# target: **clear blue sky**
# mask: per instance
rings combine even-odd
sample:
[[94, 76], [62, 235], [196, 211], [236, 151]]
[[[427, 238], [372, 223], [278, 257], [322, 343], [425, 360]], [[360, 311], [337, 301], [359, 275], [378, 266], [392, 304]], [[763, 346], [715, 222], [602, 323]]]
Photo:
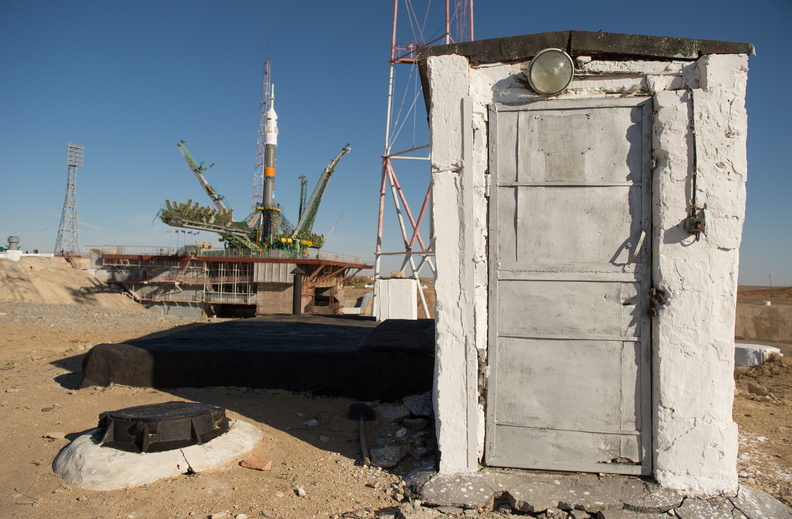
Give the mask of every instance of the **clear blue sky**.
[[[0, 0], [0, 244], [10, 235], [19, 235], [23, 249], [53, 250], [66, 188], [66, 147], [69, 142], [85, 146], [85, 165], [79, 170], [77, 196], [82, 245], [173, 245], [174, 237], [155, 217], [164, 199], [210, 202], [184, 163], [176, 145], [183, 138], [195, 158], [215, 164], [207, 178], [227, 198], [239, 219], [250, 209], [263, 63], [269, 55], [280, 123], [276, 195], [288, 218], [296, 221], [300, 175], [308, 175], [311, 188], [325, 166], [347, 141], [353, 146], [336, 170], [313, 230], [327, 234], [341, 216], [326, 245], [327, 250], [372, 259], [376, 236], [377, 200], [383, 145], [392, 5], [390, 0], [326, 1], [272, 1], [138, 0], [133, 2]], [[792, 8], [790, 0], [626, 2], [492, 0], [478, 2], [474, 11], [476, 40], [569, 29], [671, 36], [754, 43], [758, 55], [751, 57], [748, 89], [749, 137], [748, 211], [741, 251], [741, 283], [792, 285], [792, 176], [787, 152], [792, 144], [792, 108], [785, 87], [792, 84], [792, 73], [786, 63]], [[420, 201], [427, 184], [424, 176], [410, 194]], [[443, 19], [434, 16], [427, 24], [427, 34], [440, 29]], [[418, 120], [415, 127], [420, 134], [426, 122]], [[402, 41], [409, 41], [407, 23]]]

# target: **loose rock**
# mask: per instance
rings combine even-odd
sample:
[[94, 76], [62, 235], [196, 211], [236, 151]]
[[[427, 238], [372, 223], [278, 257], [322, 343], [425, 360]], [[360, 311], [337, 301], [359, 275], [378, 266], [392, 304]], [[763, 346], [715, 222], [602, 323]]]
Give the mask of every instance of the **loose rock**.
[[403, 406], [383, 405], [379, 405], [375, 410], [382, 416], [388, 420], [395, 422], [407, 417], [410, 415], [410, 410]]
[[403, 425], [408, 428], [414, 430], [422, 430], [426, 429], [429, 425], [429, 421], [424, 418], [405, 418], [402, 422]]
[[370, 453], [372, 465], [379, 467], [392, 467], [399, 463], [407, 454], [407, 447], [403, 445], [397, 445], [371, 449]]
[[248, 458], [241, 461], [240, 464], [242, 467], [249, 468], [262, 471], [268, 471], [272, 469], [272, 460], [268, 458], [261, 456], [255, 456]]
[[749, 382], [747, 386], [748, 392], [760, 396], [769, 396], [769, 391], [765, 387], [753, 382]]
[[431, 391], [429, 391], [420, 395], [415, 395], [406, 397], [403, 402], [405, 407], [416, 417], [427, 417], [432, 416], [433, 412], [432, 399]]

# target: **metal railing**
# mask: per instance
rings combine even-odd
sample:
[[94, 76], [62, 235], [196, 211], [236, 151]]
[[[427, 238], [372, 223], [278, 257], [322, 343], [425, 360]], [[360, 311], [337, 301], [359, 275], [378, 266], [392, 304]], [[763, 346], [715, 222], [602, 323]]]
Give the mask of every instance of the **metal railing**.
[[306, 251], [286, 250], [215, 249], [200, 249], [194, 246], [175, 247], [103, 245], [104, 246], [91, 246], [87, 248], [91, 251], [95, 251], [101, 254], [139, 255], [181, 256], [194, 254], [201, 257], [229, 257], [291, 259], [296, 260], [305, 259], [314, 259], [344, 263], [363, 264], [363, 258], [312, 249]]

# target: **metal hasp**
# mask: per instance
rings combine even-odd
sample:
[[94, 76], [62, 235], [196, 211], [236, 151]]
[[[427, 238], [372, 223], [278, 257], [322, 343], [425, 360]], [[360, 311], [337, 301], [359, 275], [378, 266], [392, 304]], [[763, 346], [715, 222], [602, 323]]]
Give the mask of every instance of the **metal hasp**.
[[229, 431], [229, 422], [224, 408], [208, 404], [173, 401], [163, 403], [137, 406], [100, 414], [98, 426], [102, 435], [100, 445], [125, 451], [138, 452], [157, 452], [170, 450], [207, 442]]
[[696, 241], [700, 241], [701, 234], [706, 234], [706, 220], [704, 208], [699, 208], [694, 204], [691, 208], [689, 216], [683, 221], [684, 230], [689, 234], [694, 235]]
[[668, 301], [668, 297], [667, 293], [663, 290], [659, 288], [652, 286], [649, 291], [649, 298], [650, 302], [649, 313], [650, 317], [654, 317], [658, 315]]

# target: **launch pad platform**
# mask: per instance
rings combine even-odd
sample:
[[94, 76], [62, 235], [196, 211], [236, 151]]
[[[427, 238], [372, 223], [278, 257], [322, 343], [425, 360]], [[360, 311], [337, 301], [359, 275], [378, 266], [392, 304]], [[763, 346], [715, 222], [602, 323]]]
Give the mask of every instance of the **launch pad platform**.
[[129, 386], [162, 388], [228, 386], [308, 391], [318, 395], [341, 396], [365, 400], [392, 400], [428, 391], [432, 388], [434, 357], [434, 320], [388, 320], [378, 324], [374, 319], [354, 316], [275, 315], [204, 324], [163, 336], [136, 339], [117, 344], [101, 344], [93, 347], [83, 360], [81, 387], [120, 384]]
[[320, 251], [296, 254], [291, 251], [273, 250], [260, 251], [229, 249], [211, 251], [192, 249], [148, 251], [108, 250], [92, 250], [92, 264], [99, 279], [126, 292], [143, 305], [160, 313], [189, 316], [250, 317], [263, 315], [292, 313], [294, 305], [295, 272], [302, 272], [300, 306], [300, 313], [328, 315], [343, 315], [345, 282], [360, 271], [373, 268], [359, 258]]

